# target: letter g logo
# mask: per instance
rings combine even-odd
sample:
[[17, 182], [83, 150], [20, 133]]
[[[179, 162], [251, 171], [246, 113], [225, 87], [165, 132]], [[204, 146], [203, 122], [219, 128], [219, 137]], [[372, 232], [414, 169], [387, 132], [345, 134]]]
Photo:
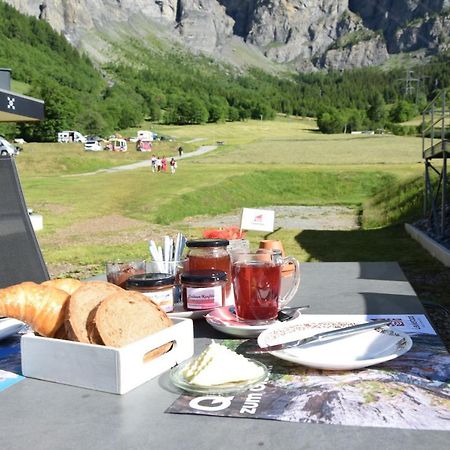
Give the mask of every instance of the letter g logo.
[[189, 404], [190, 407], [201, 411], [219, 411], [228, 408], [231, 404], [231, 402], [234, 397], [229, 397], [207, 396], [203, 396], [201, 397], [197, 397], [191, 400]]

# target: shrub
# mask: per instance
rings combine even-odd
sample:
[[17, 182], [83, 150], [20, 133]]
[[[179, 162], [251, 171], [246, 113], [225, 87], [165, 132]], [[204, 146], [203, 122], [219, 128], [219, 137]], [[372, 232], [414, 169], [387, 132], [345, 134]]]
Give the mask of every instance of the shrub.
[[391, 123], [390, 123], [385, 127], [395, 135], [402, 136], [413, 136], [418, 134], [418, 130], [416, 126], [409, 126]]
[[325, 112], [318, 117], [317, 123], [320, 131], [325, 134], [329, 134], [342, 133], [345, 125], [345, 119], [342, 114], [337, 110], [333, 109]]
[[390, 111], [389, 115], [389, 119], [393, 122], [398, 123], [405, 122], [413, 118], [418, 115], [418, 111], [416, 105], [410, 103], [404, 100], [399, 100], [393, 107]]

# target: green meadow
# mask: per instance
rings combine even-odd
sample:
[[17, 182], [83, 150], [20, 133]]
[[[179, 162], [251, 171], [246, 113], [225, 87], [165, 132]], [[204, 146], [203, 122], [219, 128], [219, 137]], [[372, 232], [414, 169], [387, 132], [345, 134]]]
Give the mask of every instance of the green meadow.
[[[274, 121], [255, 121], [179, 127], [143, 124], [141, 129], [150, 128], [175, 140], [155, 143], [154, 154], [170, 156], [177, 154], [176, 149], [181, 143], [186, 154], [202, 145], [221, 143], [216, 150], [204, 155], [180, 160], [176, 174], [162, 173], [154, 174], [146, 167], [130, 171], [106, 172], [101, 170], [150, 158], [151, 154], [136, 152], [132, 143], [127, 153], [85, 152], [80, 144], [25, 144], [24, 150], [16, 159], [28, 206], [44, 216], [44, 230], [38, 232], [38, 238], [53, 276], [71, 275], [81, 277], [100, 273], [108, 259], [148, 257], [147, 239], [160, 240], [164, 234], [182, 231], [189, 237], [200, 237], [203, 230], [190, 226], [189, 217], [210, 216], [239, 211], [243, 207], [263, 207], [271, 205], [345, 205], [354, 209], [361, 225], [360, 230], [344, 231], [317, 231], [278, 229], [266, 235], [250, 231], [246, 235], [255, 246], [261, 238], [269, 237], [282, 240], [288, 253], [304, 261], [398, 261], [422, 297], [445, 303], [442, 286], [423, 282], [421, 275], [445, 270], [404, 233], [403, 223], [421, 217], [422, 183], [421, 138], [386, 135], [323, 135], [317, 132], [315, 120], [280, 117]], [[137, 130], [124, 130], [123, 134], [133, 136]], [[420, 278], [420, 285], [414, 282]]]

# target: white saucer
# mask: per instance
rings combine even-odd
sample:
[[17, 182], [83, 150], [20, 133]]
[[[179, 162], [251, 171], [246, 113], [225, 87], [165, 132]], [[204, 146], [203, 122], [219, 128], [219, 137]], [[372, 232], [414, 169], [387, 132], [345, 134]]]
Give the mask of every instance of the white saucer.
[[168, 314], [169, 317], [189, 318], [194, 320], [204, 318], [207, 313], [211, 311], [211, 309], [203, 310], [191, 310], [189, 311], [185, 310], [182, 304], [175, 304], [174, 307], [174, 311], [169, 313]]
[[[226, 334], [238, 337], [249, 338], [253, 338], [258, 336], [265, 330], [271, 326], [280, 322], [276, 320], [270, 321], [266, 323], [255, 325], [238, 320], [234, 312], [234, 306], [226, 306], [214, 309], [205, 316], [206, 321], [214, 328]], [[293, 319], [300, 316], [300, 312], [293, 317]]]
[[4, 319], [0, 319], [0, 339], [3, 339], [8, 337], [14, 334], [21, 329], [24, 325], [24, 323], [15, 319], [6, 318]]
[[[296, 348], [291, 348], [270, 353], [278, 358], [305, 366], [326, 370], [345, 370], [358, 369], [391, 360], [404, 354], [412, 348], [412, 341], [409, 335], [387, 328], [362, 332], [357, 334], [317, 343], [313, 343]], [[321, 332], [355, 324], [351, 321], [347, 324], [341, 323], [336, 327], [316, 322], [308, 322], [308, 316], [302, 316], [301, 320], [289, 323], [285, 323], [267, 328], [258, 338], [258, 346], [264, 347], [307, 337]]]

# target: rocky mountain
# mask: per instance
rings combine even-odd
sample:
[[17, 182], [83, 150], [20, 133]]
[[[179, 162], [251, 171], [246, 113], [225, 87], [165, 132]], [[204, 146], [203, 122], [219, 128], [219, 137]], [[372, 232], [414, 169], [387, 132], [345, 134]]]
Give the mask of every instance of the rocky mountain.
[[264, 61], [304, 71], [311, 71], [324, 68], [342, 68], [381, 65], [400, 52], [414, 52], [415, 57], [450, 50], [450, 0], [4, 0], [22, 12], [48, 21], [53, 28], [63, 33], [73, 44], [85, 49], [97, 60], [109, 60], [114, 49], [113, 41], [131, 37], [147, 42], [149, 33], [158, 41], [184, 44], [193, 51], [202, 52], [240, 64], [260, 64]]

